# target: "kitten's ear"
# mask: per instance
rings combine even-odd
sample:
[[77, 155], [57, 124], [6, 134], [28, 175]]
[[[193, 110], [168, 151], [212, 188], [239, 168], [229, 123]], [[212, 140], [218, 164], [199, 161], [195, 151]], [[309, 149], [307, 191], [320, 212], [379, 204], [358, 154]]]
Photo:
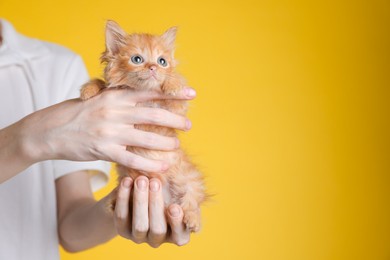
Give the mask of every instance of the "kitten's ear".
[[168, 47], [169, 48], [173, 50], [174, 48], [174, 44], [176, 37], [177, 31], [177, 27], [172, 27], [168, 29], [161, 37], [164, 41], [165, 43]]
[[127, 33], [115, 22], [111, 20], [108, 20], [106, 24], [106, 30], [105, 34], [106, 38], [106, 48], [109, 53], [116, 54], [119, 52], [120, 47], [124, 46], [126, 43], [126, 39]]

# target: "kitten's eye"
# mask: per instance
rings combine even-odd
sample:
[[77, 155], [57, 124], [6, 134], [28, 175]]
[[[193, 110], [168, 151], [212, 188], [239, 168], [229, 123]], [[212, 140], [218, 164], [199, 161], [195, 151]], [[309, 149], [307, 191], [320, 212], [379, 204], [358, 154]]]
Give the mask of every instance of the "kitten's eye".
[[166, 67], [168, 64], [166, 60], [164, 58], [160, 57], [159, 59], [158, 57], [158, 64], [159, 64], [164, 67]]
[[140, 64], [144, 61], [142, 57], [143, 56], [137, 55], [135, 55], [131, 57], [131, 61], [135, 64]]

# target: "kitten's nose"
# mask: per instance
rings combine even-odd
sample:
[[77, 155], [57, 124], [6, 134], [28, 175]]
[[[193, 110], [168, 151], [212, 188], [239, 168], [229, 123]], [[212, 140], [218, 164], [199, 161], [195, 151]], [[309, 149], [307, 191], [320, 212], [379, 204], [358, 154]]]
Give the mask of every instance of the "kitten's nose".
[[151, 71], [155, 71], [157, 69], [156, 65], [150, 65], [149, 68]]

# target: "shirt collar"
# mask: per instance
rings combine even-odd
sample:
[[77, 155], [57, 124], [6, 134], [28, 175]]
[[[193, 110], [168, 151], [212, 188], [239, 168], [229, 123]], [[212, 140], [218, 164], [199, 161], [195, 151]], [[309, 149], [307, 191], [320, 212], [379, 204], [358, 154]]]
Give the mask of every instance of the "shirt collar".
[[41, 41], [34, 39], [26, 37], [18, 33], [9, 22], [3, 19], [0, 19], [0, 22], [2, 26], [2, 45], [0, 48], [0, 62], [2, 59], [3, 62], [12, 63], [13, 59], [17, 59], [17, 57], [28, 60], [40, 57], [45, 54], [49, 51], [45, 45]]

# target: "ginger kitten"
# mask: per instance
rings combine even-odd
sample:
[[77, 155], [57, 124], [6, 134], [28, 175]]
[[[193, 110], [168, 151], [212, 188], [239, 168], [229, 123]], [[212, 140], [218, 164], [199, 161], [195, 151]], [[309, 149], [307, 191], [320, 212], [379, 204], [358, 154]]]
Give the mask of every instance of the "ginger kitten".
[[[173, 56], [174, 50], [174, 44], [177, 28], [171, 28], [161, 35], [139, 34], [127, 34], [116, 22], [108, 21], [106, 25], [106, 49], [101, 58], [102, 63], [106, 64], [104, 75], [105, 80], [94, 79], [84, 85], [81, 90], [81, 99], [85, 100], [96, 95], [105, 88], [116, 87], [127, 87], [135, 91], [158, 91], [170, 95], [174, 95], [185, 86], [184, 79], [174, 71], [176, 63]], [[175, 203], [181, 206], [184, 212], [184, 222], [190, 231], [197, 232], [200, 228], [200, 205], [207, 197], [202, 175], [181, 148], [174, 151], [160, 151], [150, 150], [138, 147], [127, 147], [128, 151], [151, 159], [168, 161], [171, 166], [164, 174], [143, 172], [118, 165], [117, 169], [119, 176], [119, 184], [124, 177], [129, 176], [134, 179], [140, 175], [144, 175], [149, 178], [157, 178], [161, 181], [163, 186], [165, 206]], [[187, 102], [180, 100], [162, 100], [142, 103], [136, 106], [159, 107], [184, 116], [187, 111]], [[170, 128], [151, 125], [135, 125], [136, 129], [152, 132], [171, 137], [177, 136], [176, 130]]]

